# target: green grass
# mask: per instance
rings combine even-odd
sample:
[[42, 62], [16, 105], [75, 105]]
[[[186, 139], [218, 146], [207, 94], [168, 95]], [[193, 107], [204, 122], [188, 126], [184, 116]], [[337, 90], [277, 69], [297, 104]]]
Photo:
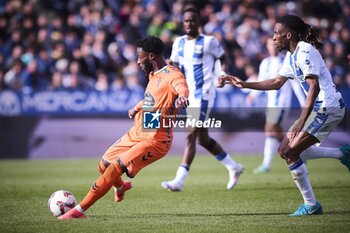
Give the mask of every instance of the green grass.
[[124, 201], [118, 204], [114, 202], [111, 191], [86, 212], [87, 218], [70, 221], [58, 221], [47, 210], [47, 200], [54, 191], [64, 189], [71, 191], [78, 200], [82, 199], [98, 175], [96, 165], [99, 159], [88, 160], [0, 161], [0, 232], [120, 232], [262, 232], [350, 232], [350, 174], [338, 161], [330, 159], [316, 160], [308, 162], [309, 175], [316, 195], [324, 209], [324, 215], [292, 218], [287, 215], [292, 212], [302, 203], [302, 199], [282, 159], [275, 158], [272, 173], [254, 176], [250, 171], [261, 162], [261, 157], [253, 156], [238, 156], [234, 158], [245, 165], [246, 169], [234, 190], [226, 191], [227, 173], [225, 168], [209, 156], [197, 156], [191, 169], [184, 192], [174, 193], [163, 190], [160, 185], [161, 181], [173, 178], [181, 157], [169, 156], [143, 170], [133, 180], [134, 188], [127, 193]]

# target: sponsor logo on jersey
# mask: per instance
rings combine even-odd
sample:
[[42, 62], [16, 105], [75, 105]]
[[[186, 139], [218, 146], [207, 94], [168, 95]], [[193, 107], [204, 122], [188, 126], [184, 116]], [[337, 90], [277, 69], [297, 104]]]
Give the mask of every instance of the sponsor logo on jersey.
[[143, 106], [147, 107], [154, 106], [155, 102], [155, 100], [151, 93], [150, 92], [146, 92], [145, 95], [144, 99]]

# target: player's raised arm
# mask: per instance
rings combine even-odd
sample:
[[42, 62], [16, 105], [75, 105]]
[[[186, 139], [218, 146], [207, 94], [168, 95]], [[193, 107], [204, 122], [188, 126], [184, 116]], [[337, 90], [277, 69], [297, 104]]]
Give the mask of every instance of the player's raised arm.
[[178, 108], [185, 108], [189, 105], [188, 94], [189, 96], [189, 91], [186, 83], [184, 82], [179, 82], [174, 88], [176, 92], [177, 92], [179, 97], [176, 99], [175, 103], [175, 107]]
[[189, 92], [187, 84], [185, 79], [183, 75], [181, 74], [171, 82], [171, 85], [173, 89], [178, 96], [178, 97], [175, 102], [175, 107], [178, 108], [186, 108], [189, 104], [188, 95], [189, 97]]
[[227, 75], [223, 78], [223, 83], [226, 84], [230, 84], [236, 87], [241, 88], [245, 88], [257, 90], [277, 90], [281, 88], [288, 79], [284, 77], [280, 76], [278, 76], [275, 78], [257, 82], [246, 82], [235, 76]]

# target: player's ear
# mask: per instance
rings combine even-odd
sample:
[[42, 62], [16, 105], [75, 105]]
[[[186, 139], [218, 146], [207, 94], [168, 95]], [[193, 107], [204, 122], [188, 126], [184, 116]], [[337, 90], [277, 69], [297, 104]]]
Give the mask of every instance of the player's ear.
[[156, 55], [152, 52], [150, 52], [149, 55], [148, 55], [150, 60], [154, 60], [155, 56]]
[[287, 32], [286, 37], [287, 39], [291, 39], [292, 37], [292, 33], [291, 32]]

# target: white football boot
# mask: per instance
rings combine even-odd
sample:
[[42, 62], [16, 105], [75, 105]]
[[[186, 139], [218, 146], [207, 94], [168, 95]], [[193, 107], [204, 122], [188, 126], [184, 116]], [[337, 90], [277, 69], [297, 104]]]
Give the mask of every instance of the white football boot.
[[237, 164], [234, 168], [228, 169], [229, 173], [229, 182], [227, 184], [227, 190], [230, 190], [236, 185], [241, 174], [244, 170], [244, 166], [241, 164], [237, 163]]
[[173, 180], [169, 181], [165, 181], [161, 183], [161, 186], [166, 189], [173, 192], [181, 192], [183, 188], [184, 184], [179, 182], [177, 182]]

